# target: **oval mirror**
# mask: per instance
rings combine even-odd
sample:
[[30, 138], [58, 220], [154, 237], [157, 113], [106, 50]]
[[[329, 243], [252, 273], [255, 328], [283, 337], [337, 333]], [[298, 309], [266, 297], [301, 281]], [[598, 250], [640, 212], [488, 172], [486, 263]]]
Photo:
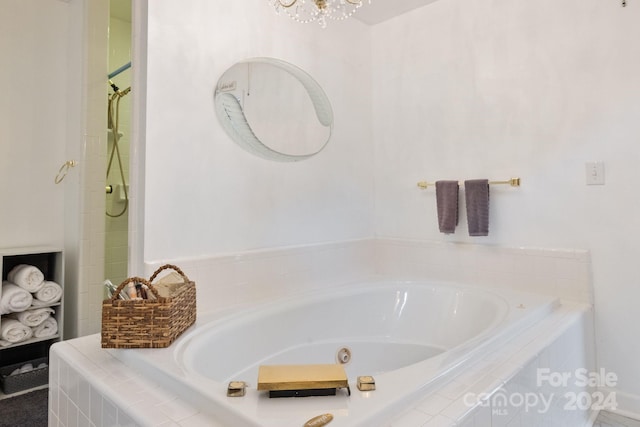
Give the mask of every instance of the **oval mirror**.
[[221, 124], [230, 137], [244, 149], [263, 158], [278, 161], [299, 161], [310, 157], [320, 152], [330, 140], [333, 124], [333, 114], [329, 100], [319, 84], [305, 71], [287, 62], [273, 58], [252, 58], [237, 63], [224, 72], [218, 81], [214, 95], [216, 113]]

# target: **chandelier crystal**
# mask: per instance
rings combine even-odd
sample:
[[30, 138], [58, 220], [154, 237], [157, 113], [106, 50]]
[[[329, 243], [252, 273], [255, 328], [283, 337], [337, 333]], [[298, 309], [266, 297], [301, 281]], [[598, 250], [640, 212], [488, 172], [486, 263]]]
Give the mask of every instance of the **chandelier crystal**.
[[[290, 17], [296, 21], [302, 23], [308, 23], [317, 21], [322, 28], [326, 28], [327, 20], [343, 20], [352, 16], [359, 7], [363, 6], [364, 0], [267, 0], [275, 9], [277, 13], [283, 11]], [[372, 1], [368, 0], [368, 4]]]

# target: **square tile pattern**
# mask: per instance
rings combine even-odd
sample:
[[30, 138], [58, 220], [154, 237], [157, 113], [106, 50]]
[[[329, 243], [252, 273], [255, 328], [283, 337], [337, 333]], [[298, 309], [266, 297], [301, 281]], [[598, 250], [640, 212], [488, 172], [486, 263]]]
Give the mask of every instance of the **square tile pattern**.
[[636, 420], [619, 415], [614, 413], [602, 411], [599, 415], [595, 422], [593, 427], [640, 427], [640, 420]]

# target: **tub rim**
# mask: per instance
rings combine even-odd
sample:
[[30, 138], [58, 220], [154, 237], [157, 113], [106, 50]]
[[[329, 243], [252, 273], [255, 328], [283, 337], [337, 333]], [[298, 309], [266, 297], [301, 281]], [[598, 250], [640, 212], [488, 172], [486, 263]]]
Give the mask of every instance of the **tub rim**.
[[[190, 344], [214, 330], [219, 329], [224, 333], [225, 328], [243, 327], [266, 317], [286, 311], [312, 304], [323, 303], [336, 299], [366, 294], [370, 292], [401, 291], [409, 291], [413, 289], [428, 289], [439, 293], [473, 295], [481, 295], [491, 302], [496, 302], [496, 307], [500, 310], [482, 330], [471, 337], [451, 347], [444, 349], [443, 353], [455, 351], [459, 352], [461, 348], [467, 348], [484, 339], [485, 335], [507, 320], [510, 314], [509, 300], [495, 291], [483, 288], [451, 282], [439, 282], [423, 280], [378, 280], [374, 281], [362, 280], [343, 287], [334, 287], [296, 294], [255, 305], [203, 323], [185, 333], [176, 344], [174, 350], [175, 361], [186, 374], [199, 375], [197, 370], [185, 362]], [[208, 378], [213, 381], [220, 383], [220, 379]]]

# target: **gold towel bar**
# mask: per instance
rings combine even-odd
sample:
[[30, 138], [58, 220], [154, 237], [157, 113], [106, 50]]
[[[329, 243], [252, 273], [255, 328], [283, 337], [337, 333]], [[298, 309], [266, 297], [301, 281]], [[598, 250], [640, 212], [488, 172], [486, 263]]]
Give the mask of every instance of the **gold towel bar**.
[[[514, 178], [510, 178], [509, 180], [501, 181], [489, 181], [490, 186], [491, 185], [502, 185], [507, 184], [513, 187], [519, 187], [520, 185], [520, 179], [521, 178], [518, 177]], [[430, 183], [425, 181], [421, 181], [417, 183], [417, 186], [422, 189], [426, 189], [431, 186], [435, 186], [435, 183]], [[462, 181], [458, 183], [462, 185], [464, 184]]]

